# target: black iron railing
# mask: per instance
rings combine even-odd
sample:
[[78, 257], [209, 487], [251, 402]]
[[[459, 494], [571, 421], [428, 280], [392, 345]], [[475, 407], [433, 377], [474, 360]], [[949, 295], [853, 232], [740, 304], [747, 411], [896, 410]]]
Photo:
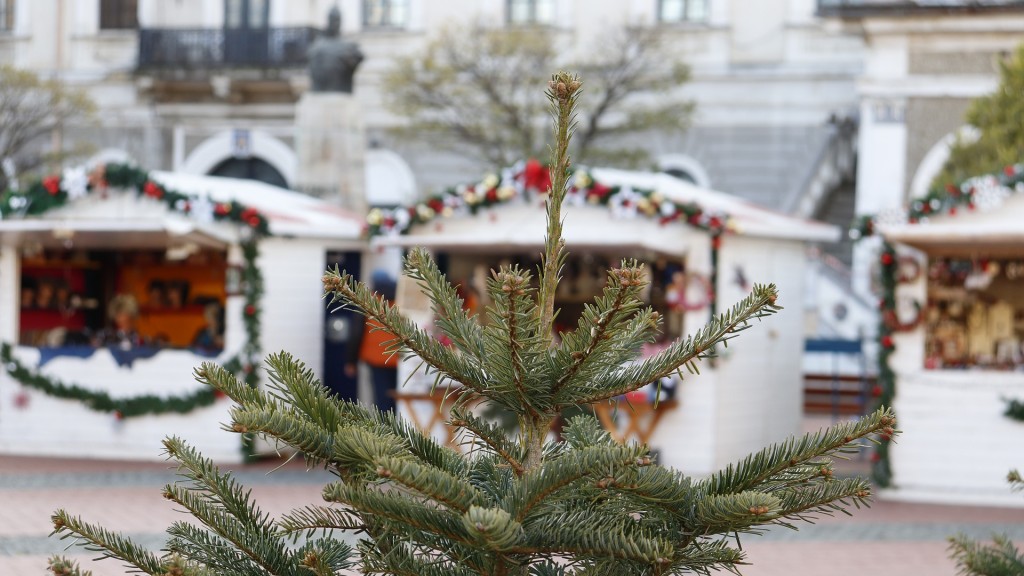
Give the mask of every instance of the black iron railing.
[[903, 15], [910, 15], [922, 13], [932, 13], [993, 12], [1024, 9], [1024, 0], [817, 0], [819, 15], [834, 16]]
[[190, 69], [257, 68], [302, 68], [308, 63], [307, 52], [319, 31], [309, 27], [290, 28], [242, 29], [189, 29], [185, 28], [163, 29], [141, 29], [139, 33], [139, 47], [138, 68], [143, 69]]

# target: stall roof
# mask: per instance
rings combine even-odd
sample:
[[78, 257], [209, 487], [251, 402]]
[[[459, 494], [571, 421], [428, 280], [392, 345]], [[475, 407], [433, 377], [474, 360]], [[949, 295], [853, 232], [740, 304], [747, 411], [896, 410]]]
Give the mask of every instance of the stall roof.
[[[723, 213], [731, 217], [734, 232], [742, 235], [803, 241], [837, 241], [840, 229], [831, 225], [790, 216], [763, 208], [733, 196], [693, 185], [666, 174], [608, 169], [592, 169], [591, 176], [604, 185], [656, 190], [668, 199], [683, 203], [696, 202], [707, 211]], [[510, 203], [470, 216], [454, 217], [412, 227], [408, 235], [376, 238], [375, 244], [398, 246], [424, 246], [441, 249], [467, 251], [484, 251], [495, 248], [532, 249], [542, 246], [546, 227], [544, 210], [535, 205]], [[668, 254], [682, 254], [686, 248], [681, 230], [700, 232], [677, 223], [663, 226], [648, 217], [616, 218], [607, 207], [567, 205], [562, 209], [566, 215], [564, 234], [567, 243], [578, 248], [621, 248], [638, 247]]]
[[1011, 253], [1019, 255], [1024, 249], [1024, 200], [1024, 194], [1017, 194], [1007, 198], [996, 210], [969, 212], [962, 211], [956, 215], [934, 216], [926, 222], [895, 224], [876, 223], [877, 231], [888, 240], [917, 248], [930, 253], [939, 253], [951, 256], [983, 254], [993, 256]]
[[[104, 199], [91, 196], [71, 202], [40, 217], [0, 220], [0, 238], [6, 242], [34, 239], [46, 244], [63, 235], [73, 235], [77, 246], [109, 245], [112, 240], [146, 247], [164, 245], [171, 238], [188, 238], [201, 243], [224, 243], [232, 238], [223, 225], [204, 225], [196, 219], [173, 213], [160, 204], [131, 194], [113, 194]], [[251, 180], [155, 171], [149, 175], [166, 187], [186, 194], [205, 195], [213, 202], [237, 201], [258, 210], [266, 216], [271, 233], [276, 236], [318, 238], [341, 240], [357, 240], [361, 237], [363, 221], [361, 216], [307, 195]]]
[[364, 220], [363, 216], [308, 195], [270, 185], [259, 181], [156, 171], [151, 173], [152, 177], [169, 188], [192, 193], [207, 193], [212, 200], [221, 202], [234, 200], [257, 209], [267, 217], [271, 233], [280, 236], [356, 239], [361, 237]]

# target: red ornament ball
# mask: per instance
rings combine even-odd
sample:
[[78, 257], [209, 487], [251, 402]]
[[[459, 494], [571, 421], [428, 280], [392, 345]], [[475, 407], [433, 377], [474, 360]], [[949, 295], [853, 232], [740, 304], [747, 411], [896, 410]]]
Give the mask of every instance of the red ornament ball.
[[881, 461], [881, 455], [876, 452], [871, 454], [871, 462], [873, 463], [877, 463]]
[[886, 335], [882, 337], [880, 342], [883, 347], [887, 349], [892, 349], [894, 344], [891, 336]]
[[217, 399], [222, 399], [227, 397], [227, 395], [222, 391], [218, 389], [215, 389], [213, 393], [216, 400]]
[[883, 265], [888, 266], [893, 264], [895, 260], [891, 253], [886, 252], [882, 254], [880, 260]]
[[244, 311], [247, 316], [251, 316], [255, 315], [256, 311], [256, 307], [251, 304], [249, 304], [245, 306]]
[[883, 392], [883, 390], [881, 386], [876, 384], [872, 389], [871, 392], [872, 396], [877, 398], [881, 396]]
[[43, 179], [42, 184], [48, 193], [52, 196], [54, 196], [58, 194], [60, 190], [60, 180], [58, 176], [50, 176]]
[[146, 196], [156, 199], [161, 199], [164, 194], [163, 190], [157, 184], [152, 181], [147, 181], [143, 187], [143, 191]]
[[24, 410], [29, 406], [30, 402], [30, 396], [27, 391], [22, 390], [15, 395], [13, 399], [13, 403], [16, 408], [20, 410]]
[[124, 417], [123, 413], [119, 410], [115, 410], [113, 413], [115, 420], [119, 421], [123, 421]]
[[224, 203], [220, 203], [215, 206], [214, 211], [216, 215], [220, 216], [224, 216], [230, 213], [231, 208], [229, 204]]

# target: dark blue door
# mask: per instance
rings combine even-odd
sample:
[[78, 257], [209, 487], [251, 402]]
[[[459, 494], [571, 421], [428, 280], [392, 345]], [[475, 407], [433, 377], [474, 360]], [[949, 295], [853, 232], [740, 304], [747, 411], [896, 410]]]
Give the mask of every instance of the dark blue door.
[[[339, 305], [328, 306], [325, 300], [324, 349], [323, 384], [333, 391], [340, 398], [354, 401], [358, 399], [358, 388], [357, 379], [346, 374], [345, 367], [348, 355], [348, 345], [351, 339], [351, 331], [356, 313], [350, 310], [331, 311]], [[359, 252], [328, 252], [325, 266], [332, 269], [336, 266], [347, 271], [358, 279], [360, 274], [361, 256]]]

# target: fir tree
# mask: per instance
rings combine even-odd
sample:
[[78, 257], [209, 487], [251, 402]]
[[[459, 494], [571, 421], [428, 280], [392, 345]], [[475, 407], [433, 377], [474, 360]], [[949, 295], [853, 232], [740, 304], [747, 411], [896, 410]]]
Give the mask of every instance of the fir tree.
[[[556, 124], [545, 248], [537, 276], [514, 266], [492, 272], [487, 325], [481, 325], [464, 312], [454, 289], [424, 250], [413, 250], [406, 260], [406, 274], [419, 283], [433, 304], [438, 326], [453, 344], [446, 347], [344, 271], [328, 271], [323, 280], [331, 300], [354, 308], [394, 333], [393, 350], [417, 355], [442, 383], [457, 391], [450, 419], [474, 448], [468, 455], [441, 444], [395, 416], [333, 398], [308, 369], [285, 352], [267, 358], [269, 384], [266, 390], [252, 389], [218, 366], [204, 363], [195, 376], [234, 399], [229, 431], [263, 434], [301, 451], [311, 465], [327, 467], [338, 479], [323, 489], [324, 504], [313, 504], [275, 519], [258, 510], [243, 487], [177, 438], [165, 441], [168, 456], [177, 461], [184, 481], [165, 487], [164, 496], [193, 515], [200, 525], [182, 522], [171, 525], [165, 557], [143, 550], [128, 539], [58, 510], [54, 517], [55, 531], [151, 575], [333, 575], [349, 568], [368, 574], [417, 575], [660, 575], [736, 568], [745, 561], [737, 539], [772, 525], [794, 527], [795, 522], [865, 504], [870, 494], [866, 480], [833, 478], [831, 458], [855, 450], [875, 433], [893, 434], [894, 418], [885, 408], [863, 419], [770, 446], [705, 479], [694, 479], [654, 463], [647, 446], [616, 444], [592, 416], [572, 418], [559, 441], [546, 440], [552, 422], [563, 408], [608, 401], [687, 367], [696, 373], [696, 363], [757, 320], [778, 311], [774, 285], [755, 286], [751, 294], [691, 336], [676, 342], [659, 354], [635, 363], [639, 348], [659, 330], [660, 317], [642, 303], [643, 270], [632, 260], [609, 272], [605, 293], [586, 309], [577, 328], [553, 343], [554, 296], [564, 255], [561, 208], [569, 171], [568, 149], [580, 81], [563, 72], [553, 76], [548, 93]], [[518, 416], [518, 430], [513, 435], [475, 415], [470, 406], [478, 401], [494, 403]], [[345, 531], [359, 537], [355, 551], [340, 538]]]
[[[950, 539], [950, 549], [960, 574], [967, 576], [1024, 576], [1024, 556], [1006, 536], [995, 535], [992, 544], [981, 544], [961, 534]], [[1016, 469], [1008, 474], [1007, 479], [1013, 490], [1024, 490], [1024, 480]]]
[[1002, 170], [1006, 166], [1019, 162], [1021, 153], [1024, 148], [1024, 125], [1020, 120], [1024, 115], [1024, 44], [1012, 54], [999, 63], [1000, 81], [995, 91], [972, 102], [966, 114], [966, 122], [978, 131], [976, 138], [958, 138], [951, 148], [949, 157], [933, 183], [934, 188], [942, 188], [951, 184], [955, 185], [969, 178]]

